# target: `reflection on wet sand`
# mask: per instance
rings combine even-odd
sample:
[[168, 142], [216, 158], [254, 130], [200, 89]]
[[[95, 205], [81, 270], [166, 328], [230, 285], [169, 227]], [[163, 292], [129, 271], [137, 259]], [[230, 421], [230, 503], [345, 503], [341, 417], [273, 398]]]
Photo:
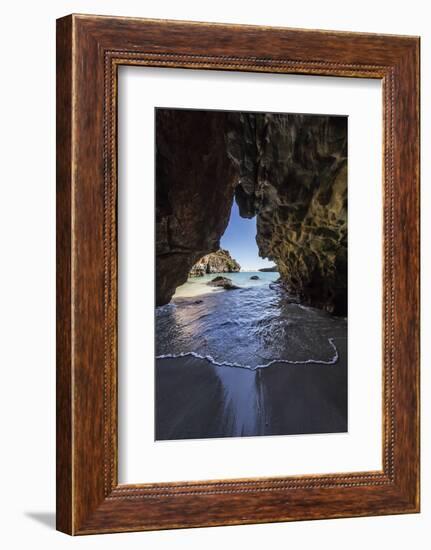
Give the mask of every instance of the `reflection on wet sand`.
[[303, 365], [275, 364], [267, 368], [254, 370], [231, 367], [216, 366], [207, 361], [192, 356], [173, 358], [158, 359], [156, 366], [156, 440], [199, 438], [318, 433], [347, 432], [347, 355], [346, 338], [339, 337], [336, 342], [339, 353], [339, 359], [336, 365], [307, 364]]

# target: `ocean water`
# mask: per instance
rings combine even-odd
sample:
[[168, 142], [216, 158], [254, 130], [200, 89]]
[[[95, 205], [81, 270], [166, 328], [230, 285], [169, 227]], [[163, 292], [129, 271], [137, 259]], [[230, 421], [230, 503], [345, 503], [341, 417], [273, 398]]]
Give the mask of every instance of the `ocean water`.
[[[176, 292], [173, 298], [193, 297], [207, 294], [225, 292], [224, 289], [208, 286], [207, 283], [219, 275], [223, 276], [232, 280], [235, 285], [245, 288], [253, 288], [265, 286], [275, 281], [279, 278], [279, 274], [276, 272], [240, 272], [236, 273], [218, 273], [209, 274], [199, 277], [189, 278], [187, 282], [176, 289]], [[250, 276], [258, 276], [259, 280], [251, 280]]]
[[[274, 283], [279, 273], [251, 272], [223, 274], [241, 288], [237, 290], [214, 289], [205, 284], [218, 274], [191, 279], [179, 288], [170, 304], [156, 308], [156, 358], [193, 356], [204, 359], [216, 366], [235, 367], [254, 370], [280, 363], [288, 365], [335, 365], [339, 362], [338, 341], [347, 337], [347, 320], [330, 316], [322, 311], [289, 302], [284, 290]], [[254, 281], [249, 278], [253, 275], [258, 275], [260, 280]]]

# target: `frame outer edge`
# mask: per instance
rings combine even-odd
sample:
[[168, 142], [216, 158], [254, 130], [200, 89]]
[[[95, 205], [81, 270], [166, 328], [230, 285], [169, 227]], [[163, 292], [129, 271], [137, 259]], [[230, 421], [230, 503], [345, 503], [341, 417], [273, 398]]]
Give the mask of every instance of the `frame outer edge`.
[[[93, 88], [89, 94], [87, 82], [81, 90], [83, 68], [90, 69], [89, 63], [99, 62], [106, 46], [105, 40], [121, 42], [118, 29], [94, 28], [89, 29], [86, 23], [95, 21], [93, 17], [71, 15], [57, 21], [57, 289], [57, 529], [69, 534], [82, 534], [102, 532], [264, 522], [312, 519], [301, 514], [282, 519], [278, 514], [269, 519], [241, 516], [230, 522], [223, 516], [215, 520], [205, 516], [198, 522], [186, 522], [180, 508], [189, 497], [180, 497], [176, 504], [168, 498], [156, 512], [152, 505], [139, 504], [133, 497], [124, 497], [115, 502], [105, 493], [102, 497], [101, 466], [96, 462], [89, 467], [88, 461], [101, 457], [100, 434], [91, 416], [100, 403], [93, 404], [84, 384], [96, 384], [101, 378], [92, 354], [81, 351], [81, 342], [87, 347], [98, 334], [84, 334], [85, 327], [74, 326], [73, 316], [80, 322], [80, 315], [86, 322], [89, 302], [94, 314], [94, 297], [86, 303], [88, 287], [82, 277], [88, 274], [82, 266], [89, 266], [89, 248], [82, 247], [84, 214], [89, 204], [98, 206], [99, 195], [89, 185], [101, 168], [92, 166], [86, 173], [77, 162], [89, 163], [90, 155], [80, 142], [98, 129], [99, 119], [80, 120], [90, 105], [88, 101], [94, 101], [96, 118], [100, 115], [98, 91]], [[383, 501], [372, 510], [360, 512], [359, 508], [332, 514], [324, 507], [315, 517], [339, 517], [412, 512], [412, 500], [418, 498], [418, 490], [413, 490], [412, 483], [418, 484], [418, 419], [410, 417], [409, 412], [418, 413], [418, 381], [404, 369], [402, 375], [407, 377], [412, 400], [417, 406], [406, 412], [405, 391], [400, 396], [400, 414], [408, 427], [408, 438], [413, 445], [408, 454], [408, 474], [401, 473], [401, 493], [385, 494], [396, 499], [391, 506]], [[417, 257], [418, 227], [410, 215], [418, 205], [418, 156], [413, 153], [408, 166], [415, 168], [408, 219], [414, 234], [406, 240], [412, 244], [415, 263], [404, 275], [418, 284], [418, 274], [415, 270]], [[387, 36], [391, 55], [400, 55], [400, 49], [418, 61], [418, 39], [404, 38], [400, 47], [399, 39]], [[418, 375], [417, 339], [418, 317], [418, 304], [414, 303], [406, 309], [414, 325], [411, 333], [416, 340], [408, 347], [415, 352], [411, 361], [414, 372]], [[160, 514], [154, 521], [144, 516], [125, 522], [128, 504], [134, 513]], [[414, 67], [413, 76], [405, 88], [417, 96], [418, 76]], [[91, 247], [99, 253], [99, 248], [94, 238], [98, 232], [92, 224]], [[158, 32], [168, 30], [166, 21], [155, 22]], [[174, 515], [166, 523], [160, 515], [167, 513], [169, 508]], [[99, 67], [94, 65], [97, 87], [101, 84]], [[418, 111], [407, 108], [407, 112], [418, 122]], [[109, 432], [109, 422], [104, 421], [104, 433]], [[76, 374], [75, 406], [73, 400], [75, 370]], [[98, 274], [90, 273], [94, 281], [99, 280]], [[109, 18], [114, 28], [118, 18]], [[370, 36], [370, 41], [377, 40], [379, 35]], [[73, 346], [75, 341], [77, 354], [74, 358]], [[135, 48], [142, 47], [140, 37]], [[365, 73], [357, 74], [352, 76], [369, 76]], [[397, 132], [402, 131], [397, 120]], [[196, 496], [190, 493], [194, 505]], [[100, 145], [98, 134], [97, 143], [94, 150]], [[367, 52], [368, 46], [362, 53], [363, 58]], [[405, 258], [398, 259], [404, 266]], [[90, 60], [85, 59], [86, 52], [90, 56]], [[333, 74], [332, 67], [326, 74]], [[415, 287], [412, 296], [417, 296]], [[192, 39], [190, 48], [195, 47]]]
[[[395, 256], [395, 295], [396, 309], [395, 326], [398, 336], [394, 345], [398, 365], [405, 364], [405, 369], [398, 368], [398, 398], [396, 402], [396, 419], [400, 450], [398, 457], [397, 469], [400, 475], [397, 481], [412, 513], [420, 512], [420, 209], [420, 38], [413, 38], [408, 53], [401, 59], [397, 68], [395, 122], [396, 145], [394, 151], [395, 156], [403, 160], [398, 167], [396, 184], [398, 200], [395, 205], [395, 244], [397, 248]], [[403, 345], [399, 346], [401, 340]]]
[[70, 535], [74, 533], [73, 470], [73, 404], [72, 393], [73, 389], [72, 340], [72, 172], [73, 160], [72, 156], [73, 138], [72, 119], [73, 97], [73, 60], [73, 16], [69, 16], [56, 20], [56, 145], [57, 149], [56, 158], [56, 341], [56, 529]]

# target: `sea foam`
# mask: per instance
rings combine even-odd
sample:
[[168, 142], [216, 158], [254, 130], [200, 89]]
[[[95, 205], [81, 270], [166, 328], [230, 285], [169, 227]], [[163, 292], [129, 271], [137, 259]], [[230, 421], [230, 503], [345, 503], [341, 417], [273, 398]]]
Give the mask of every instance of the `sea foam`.
[[[174, 299], [174, 307], [164, 306], [156, 309], [156, 359], [192, 357], [204, 360], [216, 366], [241, 368], [251, 370], [263, 369], [275, 364], [298, 365], [316, 365], [329, 366], [338, 364], [339, 354], [335, 341], [347, 338], [347, 321], [331, 316], [324, 312], [288, 302], [285, 295], [276, 284], [274, 289], [269, 287], [270, 282], [262, 277], [259, 284], [237, 290], [223, 291], [204, 296], [199, 299]], [[235, 277], [230, 274], [235, 284]]]

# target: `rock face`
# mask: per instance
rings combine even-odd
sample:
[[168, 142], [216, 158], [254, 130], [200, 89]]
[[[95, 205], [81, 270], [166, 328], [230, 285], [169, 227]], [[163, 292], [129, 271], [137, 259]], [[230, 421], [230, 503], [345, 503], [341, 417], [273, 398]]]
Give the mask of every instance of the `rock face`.
[[201, 276], [212, 273], [225, 273], [240, 272], [241, 267], [237, 261], [231, 257], [229, 251], [221, 249], [213, 253], [206, 255], [196, 262], [190, 271], [189, 276], [192, 277]]
[[236, 117], [234, 129], [229, 132], [228, 154], [237, 167], [239, 178], [234, 194], [242, 217], [257, 217], [257, 242], [260, 256], [275, 261], [285, 288], [302, 302], [344, 316], [347, 311], [347, 118], [304, 115], [247, 114]]
[[213, 111], [194, 111], [163, 109], [156, 109], [156, 306], [168, 303], [175, 291], [176, 287], [186, 282], [191, 267], [203, 256], [220, 248], [220, 238], [228, 224], [233, 198], [236, 170], [226, 154], [226, 137], [228, 129], [228, 113]]
[[288, 292], [302, 302], [341, 315], [347, 313], [347, 117], [253, 113], [227, 113], [212, 111], [188, 111], [158, 109], [156, 116], [156, 231], [157, 279], [156, 302], [158, 306], [169, 301], [178, 285], [184, 283], [192, 266], [202, 257], [219, 249], [219, 240], [228, 223], [234, 192], [241, 216], [249, 218], [257, 216], [257, 242], [260, 256], [273, 261]]
[[218, 276], [213, 279], [206, 284], [210, 286], [223, 288], [226, 290], [233, 290], [241, 288], [236, 285], [234, 285], [231, 279], [222, 276]]

